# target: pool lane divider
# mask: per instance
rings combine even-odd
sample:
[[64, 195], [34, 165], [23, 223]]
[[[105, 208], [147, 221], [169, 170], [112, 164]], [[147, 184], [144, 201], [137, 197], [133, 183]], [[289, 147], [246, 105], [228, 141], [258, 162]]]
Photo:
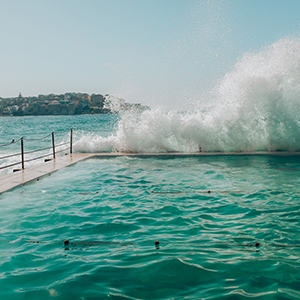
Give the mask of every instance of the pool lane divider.
[[[24, 243], [37, 244], [63, 244], [64, 247], [69, 247], [78, 245], [78, 246], [82, 245], [82, 246], [86, 245], [87, 246], [95, 246], [99, 245], [99, 246], [103, 245], [114, 246], [127, 246], [136, 245], [139, 243], [131, 242], [83, 242], [77, 241], [71, 242], [70, 240], [66, 239], [66, 240], [58, 242], [52, 241], [24, 241]], [[229, 247], [239, 246], [244, 247], [250, 247], [259, 248], [264, 245], [258, 242], [256, 242], [252, 244], [228, 244]], [[267, 244], [267, 246], [277, 247], [284, 248], [300, 248], [300, 245], [296, 245], [296, 244], [292, 245], [276, 244]], [[154, 243], [156, 249], [160, 249], [159, 248], [161, 244], [157, 239]], [[6, 241], [8, 243], [16, 243], [13, 241]]]
[[[137, 243], [116, 242], [71, 242], [67, 239], [62, 242], [58, 242], [42, 241], [25, 241], [25, 243], [42, 244], [49, 244], [53, 243], [64, 244], [64, 246], [75, 245], [118, 245], [125, 246], [137, 244]], [[257, 247], [261, 246], [259, 242], [255, 242], [254, 244], [235, 244], [238, 246]], [[160, 242], [156, 240], [154, 243], [155, 246], [159, 248]], [[12, 241], [8, 241], [8, 243], [13, 243]]]
[[[229, 193], [238, 194], [245, 193], [247, 192], [241, 191], [220, 191], [204, 190], [196, 191], [198, 190], [194, 191], [194, 192], [199, 193]], [[177, 194], [184, 193], [184, 191], [155, 191], [151, 190], [150, 193], [157, 194]]]

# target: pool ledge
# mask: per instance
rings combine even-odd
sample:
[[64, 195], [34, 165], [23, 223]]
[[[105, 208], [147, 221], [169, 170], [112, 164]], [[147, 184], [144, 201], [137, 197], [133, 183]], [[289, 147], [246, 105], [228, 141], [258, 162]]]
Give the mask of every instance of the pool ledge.
[[32, 181], [37, 180], [47, 175], [66, 167], [94, 156], [96, 155], [93, 153], [74, 153], [76, 154], [71, 154], [54, 159], [41, 164], [26, 168], [22, 170], [13, 173], [2, 175], [0, 177], [0, 193], [5, 192], [14, 188]]
[[275, 152], [242, 152], [236, 153], [214, 152], [177, 153], [122, 153], [118, 152], [114, 153], [77, 153], [65, 155], [41, 164], [26, 168], [16, 172], [0, 176], [0, 193], [2, 193], [24, 184], [41, 178], [63, 168], [84, 160], [91, 158], [108, 158], [122, 156], [129, 156], [143, 158], [157, 157], [158, 158], [187, 157], [214, 156], [235, 155], [264, 155], [287, 156], [300, 155], [300, 152]]

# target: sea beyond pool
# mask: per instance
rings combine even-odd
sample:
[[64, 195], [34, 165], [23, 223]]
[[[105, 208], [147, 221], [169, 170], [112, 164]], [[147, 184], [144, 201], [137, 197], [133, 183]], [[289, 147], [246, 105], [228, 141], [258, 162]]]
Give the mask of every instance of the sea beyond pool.
[[[61, 170], [39, 180], [0, 194], [0, 299], [203, 299], [300, 299], [300, 202], [300, 156], [253, 155], [231, 156], [214, 156], [178, 158], [147, 158], [119, 157], [108, 159], [90, 159]], [[70, 128], [74, 128], [74, 151], [80, 152], [117, 151], [131, 146], [147, 150], [150, 144], [139, 143], [144, 138], [137, 139], [143, 124], [139, 123], [134, 129], [117, 115], [81, 115], [77, 116], [20, 117], [0, 118], [1, 145], [24, 136], [26, 150], [32, 150], [52, 141], [29, 141], [35, 138], [40, 138], [54, 131], [57, 142], [68, 142]], [[161, 145], [157, 139], [157, 148], [167, 146], [177, 151], [177, 142], [166, 134], [170, 128], [165, 126], [167, 144]], [[0, 147], [1, 156], [19, 150], [13, 143], [10, 147]], [[150, 140], [156, 134], [148, 129]]]

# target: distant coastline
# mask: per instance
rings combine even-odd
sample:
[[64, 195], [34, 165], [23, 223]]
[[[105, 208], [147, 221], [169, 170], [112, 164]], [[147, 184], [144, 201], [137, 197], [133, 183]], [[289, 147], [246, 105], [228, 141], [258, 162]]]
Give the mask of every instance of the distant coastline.
[[[113, 113], [111, 109], [105, 106], [106, 101], [109, 97], [109, 95], [93, 94], [90, 95], [86, 93], [68, 93], [56, 95], [57, 94], [42, 95], [27, 97], [23, 97], [20, 92], [19, 97], [5, 98], [0, 98], [0, 116], [29, 116], [52, 115], [68, 115], [91, 114], [106, 114]], [[125, 102], [122, 98], [118, 100], [122, 109], [132, 109], [143, 110], [148, 108], [139, 104], [133, 104]]]

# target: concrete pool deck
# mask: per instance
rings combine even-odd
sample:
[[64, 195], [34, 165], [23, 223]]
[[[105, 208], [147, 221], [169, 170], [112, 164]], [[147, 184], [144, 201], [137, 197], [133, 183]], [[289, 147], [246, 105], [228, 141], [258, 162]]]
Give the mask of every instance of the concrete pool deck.
[[75, 154], [71, 154], [54, 159], [31, 167], [26, 168], [23, 170], [21, 169], [18, 171], [0, 176], [0, 193], [10, 190], [18, 186], [23, 185], [34, 180], [38, 180], [43, 177], [54, 172], [83, 160], [87, 159], [95, 154], [91, 153], [77, 153]]
[[122, 156], [126, 156], [142, 158], [146, 158], [155, 157], [159, 158], [192, 157], [215, 156], [238, 156], [257, 155], [280, 156], [299, 156], [300, 152], [241, 152], [237, 153], [213, 152], [180, 153], [118, 153], [120, 152], [112, 153], [74, 153], [59, 157], [46, 162], [11, 173], [0, 176], [0, 193], [7, 191], [35, 180], [38, 180], [43, 177], [61, 169], [87, 159], [94, 158], [109, 158]]

